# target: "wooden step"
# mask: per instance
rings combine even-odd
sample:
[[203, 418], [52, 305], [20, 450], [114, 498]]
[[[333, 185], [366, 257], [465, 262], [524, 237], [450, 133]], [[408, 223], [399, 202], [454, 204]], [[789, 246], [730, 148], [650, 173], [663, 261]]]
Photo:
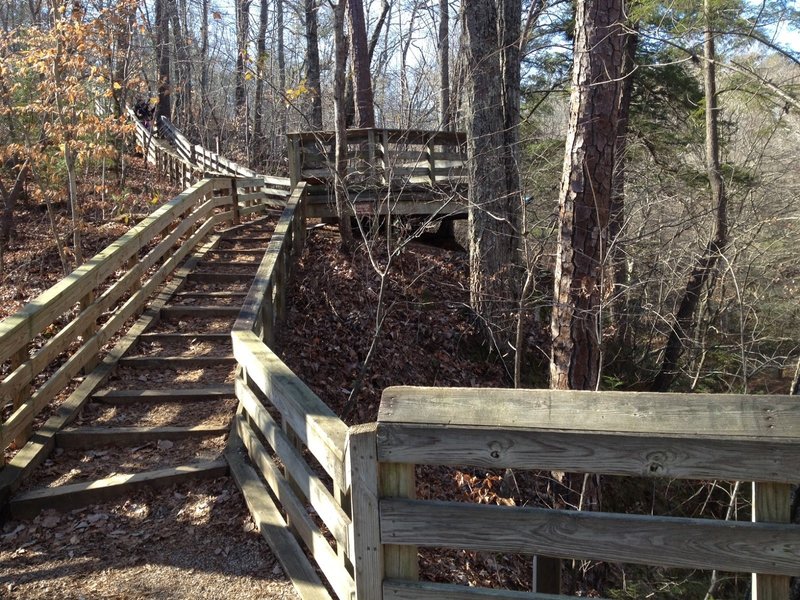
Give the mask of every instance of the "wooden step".
[[216, 249], [209, 252], [209, 254], [235, 254], [256, 255], [260, 255], [264, 253], [265, 249]]
[[106, 501], [130, 494], [134, 490], [146, 487], [151, 488], [167, 487], [183, 481], [225, 476], [228, 471], [227, 463], [224, 459], [133, 474], [119, 474], [101, 479], [50, 488], [35, 489], [18, 495], [11, 499], [9, 509], [13, 517], [23, 519], [32, 518], [43, 509], [54, 509], [62, 511], [71, 510]]
[[199, 268], [208, 267], [250, 267], [253, 272], [257, 270], [259, 263], [258, 261], [246, 262], [227, 261], [219, 260], [204, 260], [199, 263]]
[[142, 369], [147, 368], [193, 368], [213, 366], [231, 366], [236, 364], [236, 359], [233, 355], [215, 356], [200, 355], [202, 356], [132, 356], [120, 358], [120, 364], [125, 367]]
[[209, 333], [177, 332], [157, 332], [155, 333], [145, 333], [140, 336], [140, 340], [149, 342], [162, 340], [167, 341], [198, 341], [231, 342], [231, 333]]
[[265, 243], [271, 241], [272, 237], [270, 236], [260, 236], [252, 237], [242, 236], [244, 237], [223, 236], [222, 239], [223, 242], [251, 243]]
[[161, 315], [162, 319], [171, 319], [185, 317], [200, 317], [204, 318], [223, 317], [237, 317], [241, 309], [241, 306], [224, 306], [220, 305], [204, 306], [195, 306], [171, 305], [161, 308]]
[[228, 433], [229, 426], [165, 427], [142, 428], [138, 427], [86, 427], [62, 430], [56, 434], [56, 446], [66, 449], [90, 449], [105, 446], [131, 446], [161, 440], [176, 440], [212, 437]]
[[254, 274], [220, 273], [197, 271], [190, 273], [187, 277], [188, 281], [203, 283], [226, 283], [249, 282], [254, 278]]
[[106, 404], [131, 404], [143, 402], [147, 403], [188, 402], [225, 399], [235, 397], [235, 390], [233, 385], [227, 385], [205, 388], [177, 389], [141, 389], [107, 390], [100, 391], [93, 395], [92, 400]]
[[188, 291], [186, 292], [180, 292], [174, 295], [175, 297], [186, 298], [245, 298], [248, 292], [211, 291], [203, 292], [196, 292]]

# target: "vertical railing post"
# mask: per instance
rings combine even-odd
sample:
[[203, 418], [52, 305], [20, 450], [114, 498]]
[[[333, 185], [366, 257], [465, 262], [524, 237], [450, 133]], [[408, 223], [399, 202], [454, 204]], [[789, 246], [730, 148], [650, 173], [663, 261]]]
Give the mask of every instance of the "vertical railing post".
[[435, 187], [436, 185], [436, 166], [434, 153], [435, 145], [435, 139], [434, 135], [428, 135], [426, 142], [426, 148], [428, 163], [430, 186]]
[[[414, 464], [408, 464], [380, 463], [379, 468], [379, 498], [393, 498], [416, 499]], [[419, 576], [418, 555], [416, 546], [398, 545], [383, 545], [384, 578], [399, 579], [417, 581]]]
[[377, 425], [373, 423], [353, 426], [348, 431], [345, 453], [346, 476], [350, 499], [350, 514], [352, 522], [349, 533], [348, 553], [353, 569], [357, 600], [380, 600], [382, 596], [382, 576], [384, 572], [383, 549], [380, 539], [379, 503], [379, 471], [377, 457], [376, 435]]
[[[29, 350], [29, 346], [26, 342], [11, 358], [11, 365], [10, 372], [14, 372], [19, 367], [30, 359]], [[25, 402], [30, 398], [31, 392], [31, 384], [27, 383], [13, 396], [13, 408], [15, 411]], [[33, 418], [31, 416], [30, 422], [20, 434], [15, 438], [14, 443], [17, 448], [23, 447], [31, 435]], [[0, 448], [0, 453], [5, 449]], [[2, 465], [3, 461], [0, 461], [0, 465]]]
[[240, 225], [240, 211], [238, 194], [237, 183], [237, 178], [233, 176], [230, 180], [230, 189], [232, 208], [233, 215], [232, 220], [233, 225]]
[[299, 134], [288, 135], [288, 149], [289, 171], [291, 189], [293, 189], [301, 179], [302, 165], [302, 158], [301, 139]]
[[[790, 484], [760, 482], [754, 482], [752, 493], [752, 522], [785, 523], [791, 523], [791, 488]], [[790, 596], [790, 577], [786, 576], [753, 574], [752, 580], [751, 600], [788, 600]]]
[[[85, 329], [79, 334], [82, 336], [84, 345], [92, 337], [93, 337], [97, 330], [97, 319], [92, 319]], [[87, 310], [94, 302], [96, 297], [96, 292], [92, 288], [80, 301], [80, 310], [83, 311]], [[85, 374], [90, 373], [97, 365], [99, 361], [99, 353], [95, 352], [91, 359], [83, 366], [82, 371]]]

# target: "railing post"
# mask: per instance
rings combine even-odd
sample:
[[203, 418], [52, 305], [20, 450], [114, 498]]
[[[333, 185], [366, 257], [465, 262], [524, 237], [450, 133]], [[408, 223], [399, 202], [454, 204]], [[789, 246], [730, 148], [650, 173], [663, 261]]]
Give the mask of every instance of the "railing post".
[[428, 164], [430, 184], [432, 187], [436, 187], [436, 166], [434, 153], [435, 145], [435, 139], [434, 135], [429, 135], [426, 141], [426, 150], [428, 157]]
[[[791, 523], [791, 488], [790, 484], [758, 482], [754, 482], [752, 493], [752, 522]], [[786, 576], [753, 574], [751, 600], [788, 600], [790, 596], [790, 577]]]
[[[14, 372], [17, 368], [30, 359], [28, 343], [27, 343], [12, 356], [10, 372]], [[30, 398], [31, 392], [31, 386], [29, 382], [13, 397], [13, 410], [17, 409]], [[31, 417], [31, 422], [20, 434], [14, 441], [15, 447], [22, 448], [30, 437], [32, 429], [32, 423], [33, 419]], [[5, 449], [0, 448], [0, 453]], [[4, 461], [0, 461], [1, 466]]]
[[233, 215], [232, 219], [233, 225], [240, 225], [240, 214], [238, 194], [237, 183], [236, 177], [232, 177], [230, 180], [230, 188], [232, 207]]
[[345, 453], [347, 484], [350, 491], [350, 513], [352, 521], [348, 540], [350, 560], [353, 566], [357, 600], [378, 600], [382, 598], [383, 550], [380, 539], [380, 525], [378, 507], [378, 494], [379, 482], [376, 440], [376, 423], [353, 426], [348, 431]]
[[301, 145], [300, 135], [288, 135], [288, 150], [289, 172], [291, 189], [293, 189], [301, 179], [302, 164]]
[[[97, 320], [93, 319], [81, 334], [84, 344], [97, 332]], [[96, 296], [95, 290], [90, 290], [80, 301], [80, 307], [81, 311], [87, 310], [95, 300]], [[83, 374], [89, 374], [97, 365], [99, 361], [99, 356], [96, 352], [93, 357], [86, 363], [82, 369]]]
[[[416, 499], [414, 464], [407, 464], [381, 463], [379, 467], [379, 498], [395, 498]], [[418, 554], [416, 546], [396, 545], [383, 545], [384, 578], [399, 579], [417, 581], [419, 576]]]

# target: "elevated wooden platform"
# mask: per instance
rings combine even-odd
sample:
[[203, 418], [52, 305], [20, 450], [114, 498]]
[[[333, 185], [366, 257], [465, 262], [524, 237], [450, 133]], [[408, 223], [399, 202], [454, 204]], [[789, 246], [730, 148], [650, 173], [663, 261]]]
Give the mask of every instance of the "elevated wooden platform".
[[[438, 220], [446, 218], [465, 218], [467, 214], [467, 180], [465, 135], [459, 132], [377, 129], [352, 129], [347, 132], [348, 155], [345, 182], [348, 192], [349, 209], [352, 215], [370, 215], [423, 216]], [[336, 215], [334, 197], [335, 133], [331, 131], [289, 133], [288, 140], [290, 179], [293, 186], [300, 181], [306, 182], [306, 215], [310, 217], [331, 217]]]

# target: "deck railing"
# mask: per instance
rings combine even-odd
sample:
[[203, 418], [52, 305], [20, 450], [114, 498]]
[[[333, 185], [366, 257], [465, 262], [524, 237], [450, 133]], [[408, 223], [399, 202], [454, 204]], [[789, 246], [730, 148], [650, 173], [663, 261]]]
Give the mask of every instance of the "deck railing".
[[[543, 555], [574, 559], [621, 562], [667, 567], [754, 573], [753, 598], [789, 598], [789, 578], [800, 573], [800, 526], [789, 524], [790, 482], [796, 481], [800, 454], [800, 404], [791, 396], [766, 396], [558, 392], [543, 390], [495, 390], [398, 387], [385, 390], [372, 440], [380, 469], [370, 468], [373, 478], [356, 480], [367, 488], [353, 490], [353, 497], [378, 497], [378, 509], [370, 525], [383, 545], [383, 598], [485, 598], [487, 590], [416, 582], [416, 547], [421, 546]], [[733, 480], [754, 482], [753, 522], [508, 507], [414, 499], [414, 464], [547, 470], [677, 479]], [[501, 597], [537, 598], [516, 593]]]
[[[128, 320], [141, 312], [148, 300], [191, 252], [221, 223], [236, 223], [241, 216], [265, 211], [271, 205], [266, 195], [253, 192], [237, 195], [234, 191], [251, 189], [261, 184], [260, 180], [240, 179], [232, 186], [232, 178], [226, 177], [200, 181], [157, 209], [140, 223], [56, 284], [0, 323], [0, 364], [3, 368], [0, 395], [4, 417], [0, 425], [0, 451], [13, 444], [20, 451], [0, 472], [0, 500], [13, 491], [25, 474], [37, 466], [53, 447], [55, 432], [69, 424], [89, 397], [87, 390], [99, 384], [94, 375], [77, 382], [73, 379], [82, 373], [88, 373], [99, 361], [103, 347], [120, 331]], [[48, 406], [74, 382], [76, 387], [32, 439], [34, 423]]]

